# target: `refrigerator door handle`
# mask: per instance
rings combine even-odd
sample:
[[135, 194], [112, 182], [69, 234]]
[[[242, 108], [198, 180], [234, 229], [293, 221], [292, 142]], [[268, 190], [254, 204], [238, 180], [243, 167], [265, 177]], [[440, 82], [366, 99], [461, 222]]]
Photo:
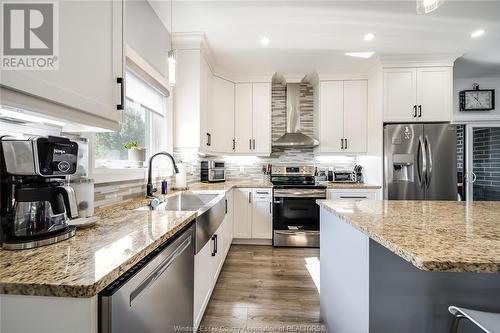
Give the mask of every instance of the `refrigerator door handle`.
[[425, 144], [427, 152], [426, 158], [427, 157], [428, 158], [428, 162], [429, 166], [427, 171], [426, 172], [426, 177], [427, 189], [430, 185], [430, 181], [431, 183], [433, 165], [432, 148], [431, 144], [427, 136], [425, 138]]
[[[423, 188], [425, 184], [425, 179], [427, 171], [427, 165], [425, 147], [422, 136], [420, 136], [419, 139], [418, 149], [417, 156], [417, 169], [419, 184]], [[420, 158], [422, 158], [422, 164], [420, 164]]]

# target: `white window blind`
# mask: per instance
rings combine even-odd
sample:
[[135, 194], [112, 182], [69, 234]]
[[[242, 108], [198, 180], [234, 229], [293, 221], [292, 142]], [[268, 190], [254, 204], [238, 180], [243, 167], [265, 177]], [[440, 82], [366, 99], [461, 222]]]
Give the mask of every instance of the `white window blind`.
[[165, 111], [165, 96], [160, 92], [130, 71], [126, 71], [126, 96], [135, 102], [140, 104], [157, 113], [163, 116]]

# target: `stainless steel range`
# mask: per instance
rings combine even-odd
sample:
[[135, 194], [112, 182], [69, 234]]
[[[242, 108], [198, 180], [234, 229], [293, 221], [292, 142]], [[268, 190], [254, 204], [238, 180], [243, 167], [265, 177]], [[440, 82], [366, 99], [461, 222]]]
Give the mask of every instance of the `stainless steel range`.
[[316, 199], [326, 199], [326, 186], [315, 184], [315, 166], [276, 166], [272, 165], [271, 180], [273, 184], [273, 200], [274, 204], [273, 217], [273, 245], [277, 247], [280, 246], [303, 247], [319, 247], [319, 207], [316, 203]]

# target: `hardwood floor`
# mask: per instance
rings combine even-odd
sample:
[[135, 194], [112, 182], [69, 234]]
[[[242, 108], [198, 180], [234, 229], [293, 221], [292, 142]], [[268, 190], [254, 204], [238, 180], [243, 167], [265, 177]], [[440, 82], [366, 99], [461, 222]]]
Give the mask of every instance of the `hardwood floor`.
[[[319, 249], [289, 248], [275, 248], [267, 246], [232, 245], [201, 323], [199, 332], [326, 332], [326, 328], [321, 323], [319, 317], [319, 294], [315, 284], [306, 266], [306, 258], [319, 258]], [[308, 259], [313, 262], [317, 259]]]

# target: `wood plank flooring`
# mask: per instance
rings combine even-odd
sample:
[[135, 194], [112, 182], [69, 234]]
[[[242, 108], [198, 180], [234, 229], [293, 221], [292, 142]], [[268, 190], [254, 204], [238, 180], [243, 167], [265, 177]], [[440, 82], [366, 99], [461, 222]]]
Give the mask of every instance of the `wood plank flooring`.
[[289, 248], [275, 248], [268, 246], [232, 245], [199, 328], [199, 332], [327, 332], [319, 317], [319, 293], [307, 268], [305, 258], [319, 258], [319, 249]]

